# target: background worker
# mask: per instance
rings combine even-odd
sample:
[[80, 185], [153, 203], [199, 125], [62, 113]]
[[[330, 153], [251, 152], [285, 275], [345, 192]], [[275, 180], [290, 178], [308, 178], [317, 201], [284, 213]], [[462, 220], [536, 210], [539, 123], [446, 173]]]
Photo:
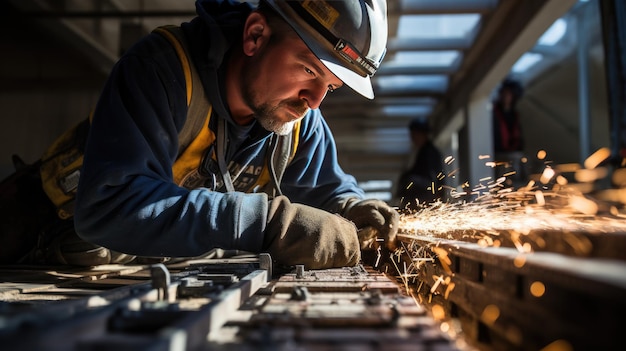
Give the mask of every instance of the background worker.
[[400, 201], [400, 209], [417, 210], [421, 206], [442, 198], [443, 193], [438, 175], [443, 171], [443, 160], [440, 152], [432, 142], [429, 135], [430, 127], [427, 119], [415, 118], [409, 124], [408, 128], [410, 135], [414, 157], [411, 165], [407, 170], [402, 173], [399, 179], [396, 194]]
[[[386, 2], [382, 1], [294, 1], [262, 0], [258, 9], [234, 1], [200, 0], [196, 4], [198, 17], [181, 25], [194, 66], [197, 70], [211, 106], [209, 123], [184, 151], [179, 148], [178, 139], [188, 114], [184, 73], [174, 48], [160, 35], [150, 34], [131, 48], [113, 68], [94, 111], [76, 198], [74, 222], [79, 237], [94, 245], [130, 255], [157, 257], [194, 257], [216, 248], [270, 253], [277, 262], [286, 265], [303, 264], [310, 269], [353, 265], [360, 261], [360, 243], [376, 235], [384, 240], [388, 248], [393, 248], [399, 213], [381, 200], [366, 199], [353, 177], [345, 173], [338, 164], [334, 139], [318, 107], [327, 94], [345, 85], [368, 98], [374, 98], [369, 76], [374, 74], [384, 55], [387, 36]], [[288, 154], [281, 154], [280, 136], [287, 136], [292, 148]], [[74, 245], [77, 238], [68, 238], [67, 243]], [[60, 240], [60, 252], [64, 251], [64, 241]], [[287, 166], [279, 169], [281, 159]]]
[[525, 184], [527, 173], [525, 163], [521, 161], [524, 159], [524, 144], [521, 121], [519, 113], [517, 109], [517, 104], [523, 94], [523, 87], [518, 81], [511, 78], [506, 78], [501, 82], [492, 105], [492, 113], [494, 153], [494, 157], [497, 165], [496, 170], [496, 177], [500, 177], [506, 174], [511, 174], [506, 177], [509, 184], [520, 186]]

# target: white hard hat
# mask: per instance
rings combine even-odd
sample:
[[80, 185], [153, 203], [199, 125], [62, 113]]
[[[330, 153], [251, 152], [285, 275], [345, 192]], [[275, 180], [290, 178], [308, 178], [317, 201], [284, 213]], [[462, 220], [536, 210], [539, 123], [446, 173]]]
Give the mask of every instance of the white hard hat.
[[294, 1], [274, 0], [263, 0], [288, 22], [309, 48], [321, 61], [327, 68], [347, 85], [360, 94], [370, 99], [374, 97], [370, 78], [377, 70], [386, 52], [387, 36], [387, 8], [385, 0], [303, 0]]

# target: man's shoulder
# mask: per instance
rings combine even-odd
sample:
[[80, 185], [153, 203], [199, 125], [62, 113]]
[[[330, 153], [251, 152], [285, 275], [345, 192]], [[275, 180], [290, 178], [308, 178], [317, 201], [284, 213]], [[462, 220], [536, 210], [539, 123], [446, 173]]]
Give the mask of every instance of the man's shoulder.
[[160, 60], [164, 59], [168, 61], [176, 57], [175, 49], [167, 39], [163, 35], [153, 31], [140, 39], [122, 54], [122, 59], [128, 57], [132, 56], [144, 59], [156, 60]]

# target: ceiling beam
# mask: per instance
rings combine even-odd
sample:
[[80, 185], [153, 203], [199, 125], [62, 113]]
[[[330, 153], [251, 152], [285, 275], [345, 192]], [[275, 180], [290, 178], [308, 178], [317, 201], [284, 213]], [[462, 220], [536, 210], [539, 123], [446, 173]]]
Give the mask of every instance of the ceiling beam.
[[58, 11], [56, 10], [30, 10], [22, 12], [20, 15], [27, 17], [43, 19], [90, 19], [113, 18], [149, 18], [178, 17], [191, 18], [196, 16], [195, 10], [131, 10], [127, 11], [115, 10], [99, 10], [89, 11], [67, 10]]
[[390, 7], [391, 15], [433, 14], [462, 14], [477, 13], [484, 14], [493, 10], [498, 2], [498, 0], [474, 0], [470, 1], [448, 0], [406, 0], [399, 3], [394, 7]]
[[[31, 19], [45, 30], [49, 32], [58, 38], [61, 38], [92, 62], [97, 69], [107, 75], [112, 67], [118, 59], [117, 50], [103, 45], [101, 38], [97, 38], [95, 35], [88, 33], [73, 23], [65, 19], [49, 19], [32, 17]], [[18, 12], [17, 16], [24, 16], [23, 13], [38, 12], [43, 12], [49, 10], [48, 4], [44, 1], [32, 0], [10, 0], [11, 3]]]
[[428, 97], [417, 97], [413, 96], [405, 97], [388, 96], [388, 97], [380, 96], [382, 97], [377, 96], [372, 101], [354, 93], [352, 93], [351, 89], [345, 88], [343, 93], [339, 90], [330, 95], [327, 96], [322, 103], [321, 109], [332, 108], [338, 106], [342, 107], [361, 106], [368, 108], [376, 108], [382, 106], [417, 105], [415, 104], [433, 106], [438, 102], [434, 98]]

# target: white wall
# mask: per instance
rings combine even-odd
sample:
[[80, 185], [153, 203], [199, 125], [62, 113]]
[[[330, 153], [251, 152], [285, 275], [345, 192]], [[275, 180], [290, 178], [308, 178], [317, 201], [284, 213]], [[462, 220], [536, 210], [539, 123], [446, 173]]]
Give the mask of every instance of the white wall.
[[[550, 70], [540, 79], [527, 88], [524, 96], [520, 101], [518, 109], [522, 118], [523, 135], [526, 141], [525, 150], [527, 154], [535, 156], [538, 150], [543, 149], [547, 152], [549, 160], [559, 163], [566, 163], [579, 162], [579, 109], [577, 65], [576, 60], [570, 60], [562, 63]], [[609, 115], [603, 64], [596, 59], [590, 61], [590, 77], [589, 98], [591, 122], [591, 146], [592, 152], [602, 147], [610, 146], [609, 128]]]

